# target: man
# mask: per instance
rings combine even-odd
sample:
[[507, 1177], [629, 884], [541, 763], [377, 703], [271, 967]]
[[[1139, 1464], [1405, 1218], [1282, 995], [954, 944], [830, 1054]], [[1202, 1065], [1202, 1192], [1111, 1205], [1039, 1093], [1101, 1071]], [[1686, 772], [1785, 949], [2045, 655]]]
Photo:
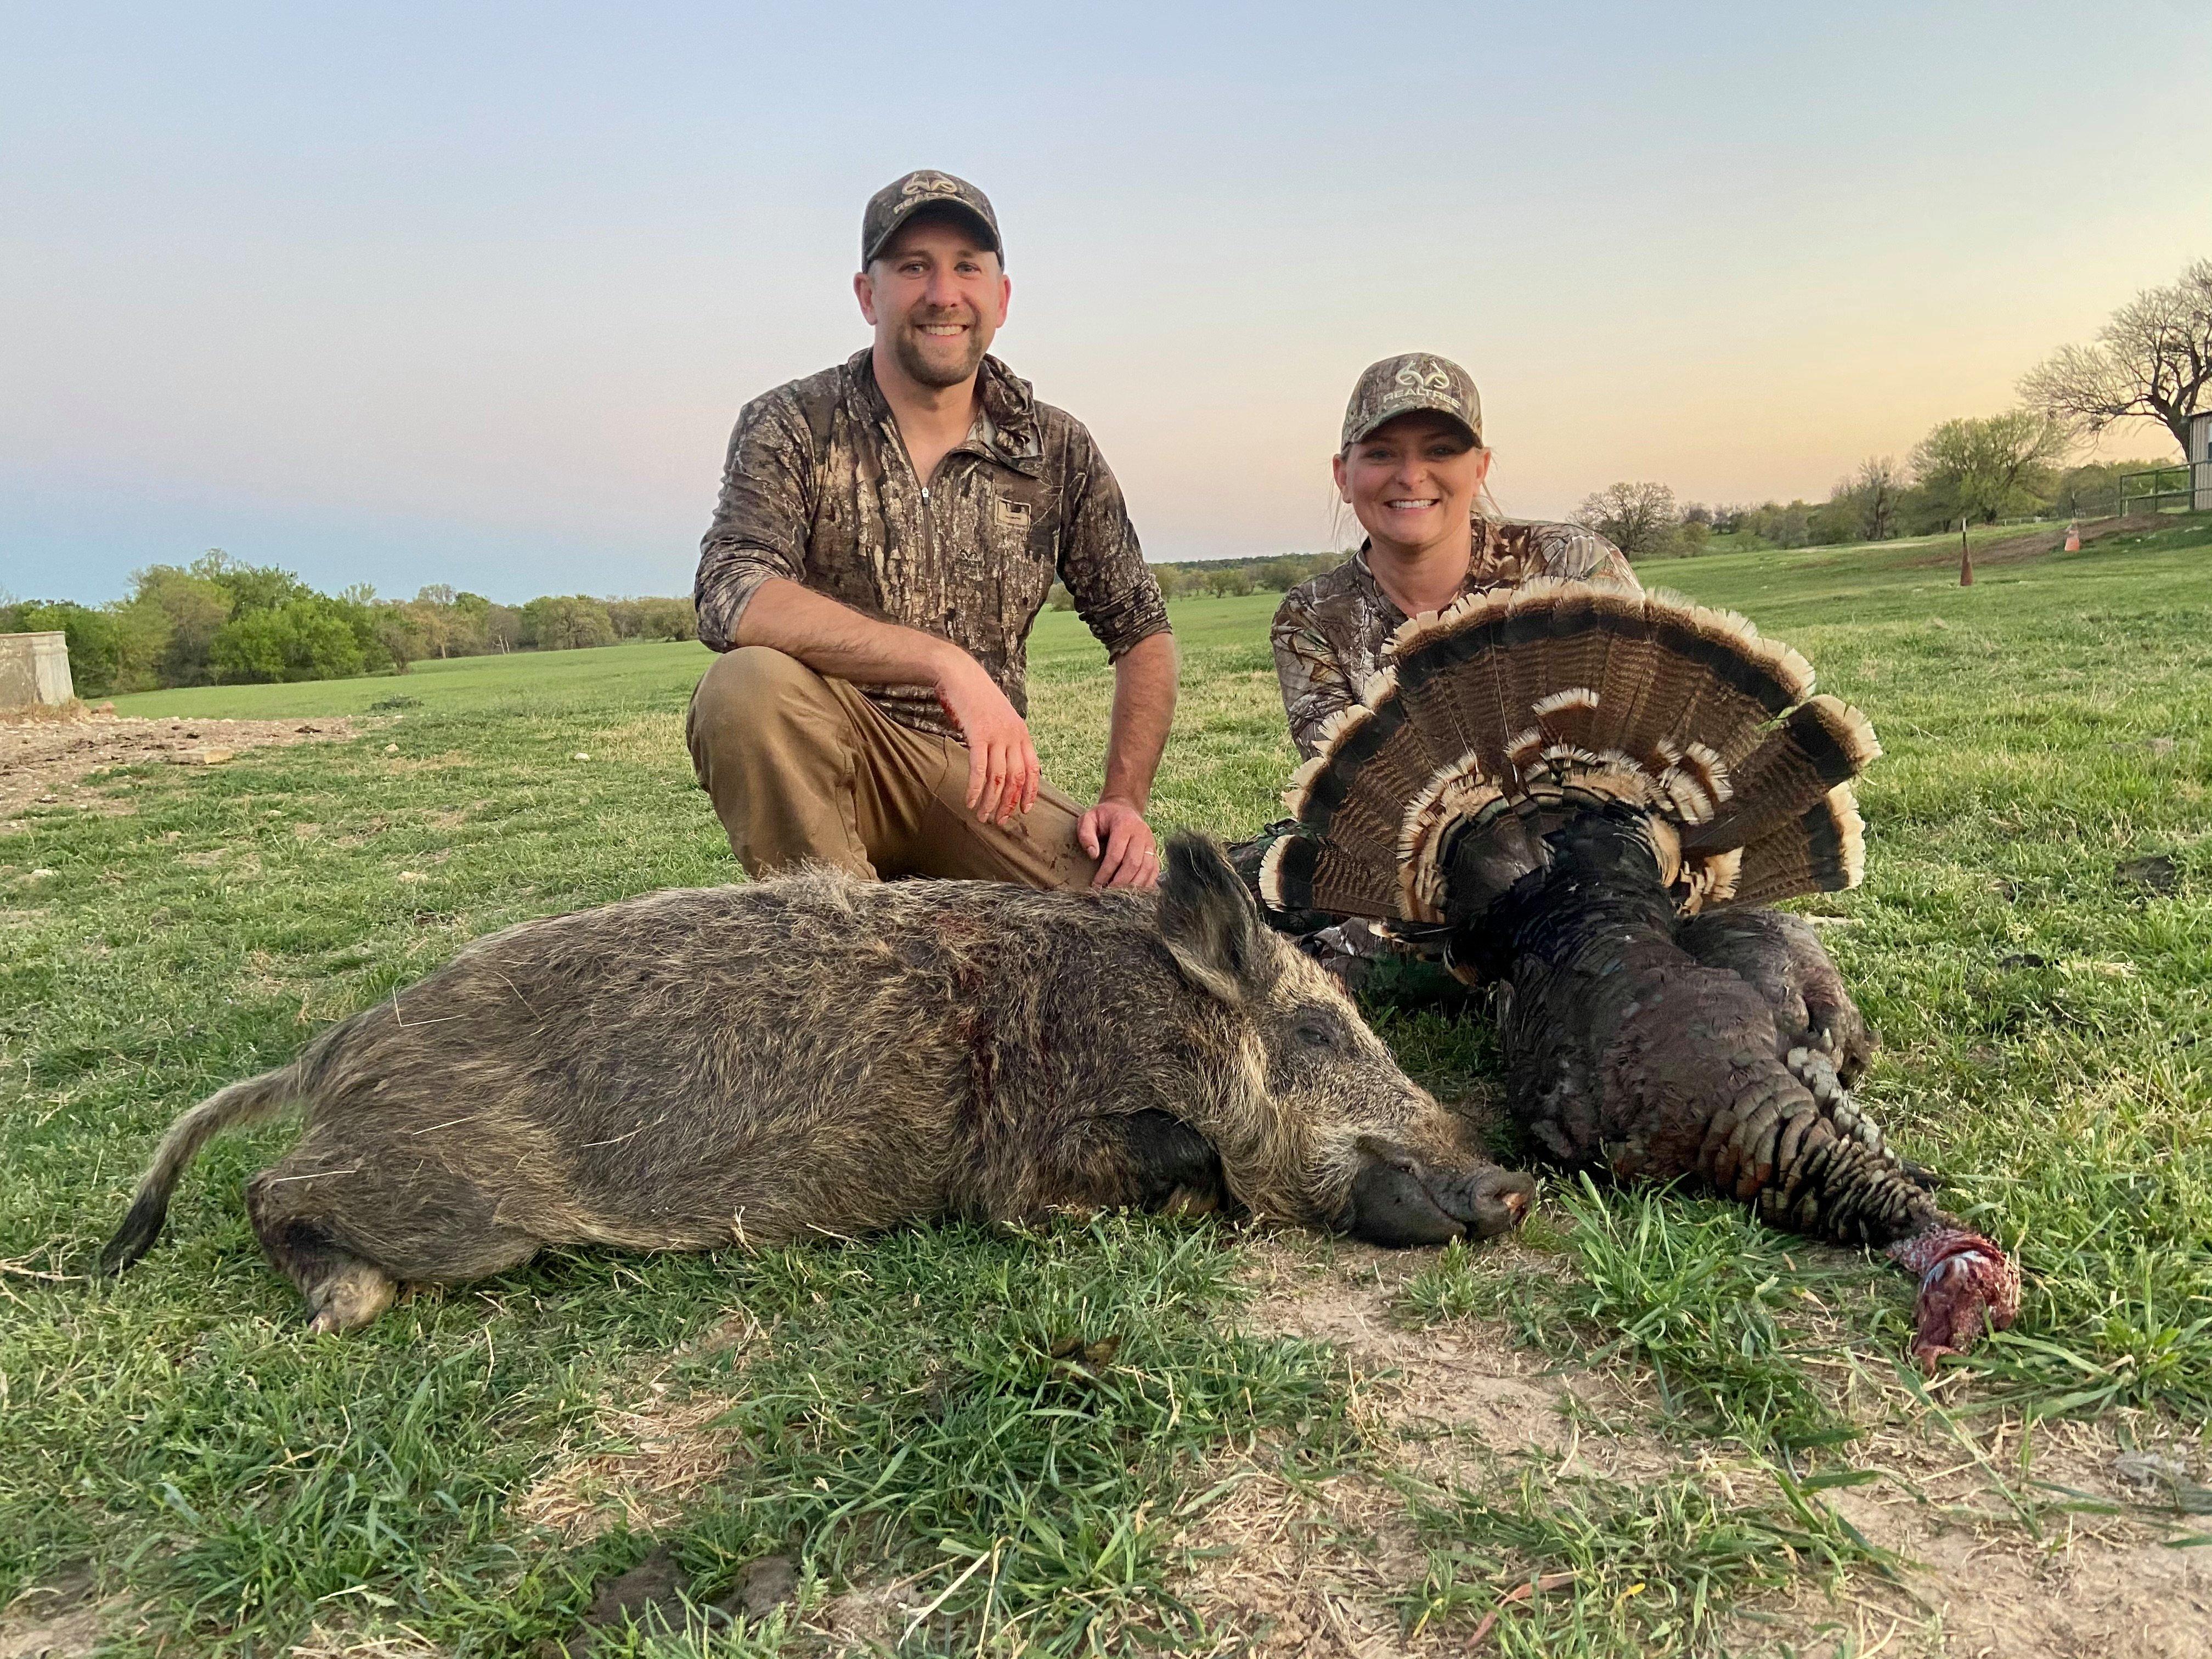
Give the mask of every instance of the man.
[[[924, 170], [895, 180], [866, 204], [855, 292], [875, 340], [843, 365], [769, 392], [740, 413], [695, 586], [701, 639], [720, 653], [692, 698], [687, 733], [696, 768], [743, 866], [756, 877], [811, 859], [866, 877], [915, 875], [1008, 880], [1042, 888], [1154, 885], [1158, 853], [1143, 811], [1174, 712], [1177, 656], [1158, 584], [1145, 566], [1115, 482], [1089, 433], [987, 354], [1011, 299], [996, 216], [981, 191], [949, 174]], [[1115, 685], [1102, 794], [1088, 811], [1045, 781], [1025, 722], [1025, 638], [1057, 575], [1114, 664]]]

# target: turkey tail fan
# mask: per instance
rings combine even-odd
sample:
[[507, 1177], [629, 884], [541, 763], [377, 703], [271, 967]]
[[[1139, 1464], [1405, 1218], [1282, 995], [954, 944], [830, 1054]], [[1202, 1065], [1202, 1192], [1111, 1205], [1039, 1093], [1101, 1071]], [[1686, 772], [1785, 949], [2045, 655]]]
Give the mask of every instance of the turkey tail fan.
[[1844, 890], [1858, 885], [1863, 872], [1863, 826], [1850, 787], [1840, 784], [1800, 817], [1742, 848], [1735, 887], [1726, 901], [1733, 904], [1766, 904], [1815, 892]]
[[1509, 711], [1517, 718], [1533, 713], [1540, 701], [1573, 689], [1597, 690], [1603, 679], [1610, 632], [1634, 602], [1634, 597], [1590, 585], [1546, 582], [1511, 589], [1500, 635], [1504, 659], [1498, 676]]
[[1881, 752], [1872, 727], [1863, 714], [1825, 694], [1802, 703], [1734, 768], [1734, 799], [1711, 820], [1685, 835], [1685, 848], [1694, 851], [1752, 844], [1773, 830], [1790, 822], [1864, 769]]
[[1362, 701], [1333, 715], [1322, 729], [1320, 751], [1295, 773], [1283, 800], [1293, 817], [1356, 858], [1387, 859], [1397, 843], [1403, 799], [1424, 783], [1431, 769], [1389, 674], [1370, 681]]
[[1702, 684], [1696, 684], [1675, 721], [1681, 729], [1711, 732], [1706, 739], [1731, 767], [1756, 747], [1765, 723], [1791, 709], [1812, 694], [1815, 678], [1809, 664], [1792, 648], [1763, 637], [1748, 620], [1735, 612], [1693, 611], [1696, 647], [1709, 672]]
[[1447, 849], [1468, 869], [1482, 863], [1465, 836], [1517, 835], [1534, 823], [1558, 824], [1563, 801], [1618, 800], [1672, 826], [1657, 841], [1680, 852], [1667, 878], [1686, 908], [1817, 890], [1856, 880], [1858, 843], [1828, 798], [1880, 752], [1865, 718], [1832, 697], [1813, 696], [1814, 672], [1802, 657], [1735, 614], [1604, 584], [1542, 580], [1474, 596], [1402, 625], [1386, 651], [1386, 669], [1325, 729], [1318, 751], [1295, 775], [1285, 800], [1312, 847], [1272, 860], [1270, 903], [1405, 921], [1443, 920]]

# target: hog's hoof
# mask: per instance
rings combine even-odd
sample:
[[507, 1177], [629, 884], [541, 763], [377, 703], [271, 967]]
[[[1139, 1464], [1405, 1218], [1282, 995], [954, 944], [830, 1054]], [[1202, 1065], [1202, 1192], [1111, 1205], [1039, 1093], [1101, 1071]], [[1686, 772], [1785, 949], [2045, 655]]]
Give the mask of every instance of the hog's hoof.
[[1171, 1218], [1195, 1218], [1216, 1213], [1222, 1209], [1221, 1194], [1218, 1189], [1211, 1188], [1177, 1187], [1160, 1206], [1159, 1214]]
[[308, 1329], [316, 1334], [351, 1331], [370, 1323], [392, 1306], [397, 1296], [398, 1284], [389, 1276], [366, 1263], [356, 1263], [344, 1268], [317, 1286], [310, 1297]]

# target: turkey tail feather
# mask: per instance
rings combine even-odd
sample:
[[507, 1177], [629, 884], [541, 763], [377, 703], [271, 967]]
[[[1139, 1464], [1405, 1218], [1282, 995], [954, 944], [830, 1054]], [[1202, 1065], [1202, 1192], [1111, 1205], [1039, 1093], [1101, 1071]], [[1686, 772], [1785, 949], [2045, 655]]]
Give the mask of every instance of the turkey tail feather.
[[1695, 851], [1750, 844], [1801, 815], [1864, 769], [1881, 752], [1870, 724], [1860, 712], [1829, 696], [1814, 696], [1793, 711], [1734, 768], [1735, 798], [1709, 822], [1685, 834], [1685, 849]]
[[1364, 862], [1330, 842], [1296, 835], [1283, 836], [1270, 848], [1261, 866], [1261, 894], [1268, 905], [1281, 911], [1320, 910], [1382, 920], [1395, 918], [1402, 914], [1395, 864]]
[[1863, 826], [1850, 785], [1839, 785], [1800, 817], [1744, 848], [1731, 903], [1748, 905], [1767, 904], [1813, 893], [1846, 890], [1857, 885], [1863, 874]]
[[1399, 693], [1416, 728], [1429, 734], [1431, 763], [1441, 766], [1458, 756], [1474, 754], [1481, 775], [1496, 775], [1502, 770], [1504, 744], [1514, 728], [1502, 679], [1504, 660], [1498, 635], [1504, 607], [1491, 601], [1466, 600], [1432, 617], [1416, 618], [1401, 628], [1393, 641], [1393, 666]]

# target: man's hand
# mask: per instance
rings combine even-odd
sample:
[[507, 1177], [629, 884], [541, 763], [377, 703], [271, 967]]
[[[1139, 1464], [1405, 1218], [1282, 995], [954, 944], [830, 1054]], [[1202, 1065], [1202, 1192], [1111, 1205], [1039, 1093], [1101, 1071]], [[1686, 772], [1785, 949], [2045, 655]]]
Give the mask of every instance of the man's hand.
[[1003, 826], [1033, 807], [1042, 780], [1042, 767], [1024, 721], [988, 673], [967, 653], [948, 645], [945, 664], [935, 682], [939, 700], [959, 730], [970, 755], [966, 805], [981, 823]]
[[1139, 809], [1127, 800], [1106, 796], [1084, 815], [1078, 826], [1078, 838], [1086, 854], [1100, 861], [1093, 887], [1123, 887], [1148, 891], [1158, 884], [1158, 865], [1155, 839]]

